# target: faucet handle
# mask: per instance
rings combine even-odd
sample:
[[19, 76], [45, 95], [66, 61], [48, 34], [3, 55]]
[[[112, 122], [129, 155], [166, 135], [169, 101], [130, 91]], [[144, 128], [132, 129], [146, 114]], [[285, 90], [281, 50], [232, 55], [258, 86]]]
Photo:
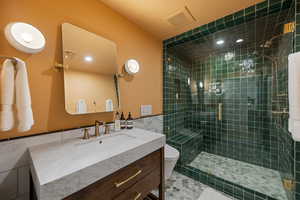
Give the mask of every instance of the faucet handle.
[[96, 120], [95, 123], [95, 137], [99, 137], [100, 135], [100, 133], [99, 126], [102, 124], [104, 123], [101, 121]]
[[83, 139], [86, 140], [90, 138], [89, 130], [91, 130], [89, 128], [85, 128], [83, 129], [84, 133]]
[[95, 120], [95, 125], [104, 125], [105, 122], [97, 120]]
[[110, 125], [106, 123], [104, 124], [105, 128], [105, 133], [103, 134], [110, 134]]

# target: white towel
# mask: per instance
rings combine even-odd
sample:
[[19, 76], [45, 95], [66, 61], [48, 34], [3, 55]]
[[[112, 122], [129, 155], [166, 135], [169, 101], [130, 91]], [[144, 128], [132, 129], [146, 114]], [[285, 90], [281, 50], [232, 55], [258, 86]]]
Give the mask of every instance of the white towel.
[[297, 120], [300, 120], [300, 53], [289, 54], [289, 66], [288, 70], [289, 70], [288, 76], [289, 82], [289, 103], [290, 113], [290, 117]]
[[289, 107], [289, 130], [292, 134], [294, 140], [299, 141], [300, 141], [300, 52], [297, 53], [291, 54], [290, 54], [288, 58], [289, 58], [288, 75], [288, 81]]
[[8, 131], [12, 129], [14, 125], [13, 111], [14, 93], [14, 75], [15, 73], [13, 64], [10, 59], [6, 59], [8, 60], [5, 60], [2, 67], [1, 76], [1, 103], [0, 124], [0, 130], [3, 131]]
[[14, 96], [16, 96], [16, 107], [18, 122], [18, 131], [23, 132], [29, 131], [34, 123], [32, 110], [31, 105], [31, 99], [28, 81], [27, 74], [26, 66], [25, 62], [21, 60], [16, 58], [17, 59], [16, 70], [16, 78], [15, 75], [14, 66], [12, 62], [8, 59], [4, 61], [2, 70], [1, 75], [1, 104], [2, 110], [0, 116], [1, 117], [0, 122], [0, 131], [7, 131], [11, 130], [14, 126], [14, 119], [13, 110]]
[[25, 132], [31, 129], [32, 125], [34, 124], [32, 108], [31, 107], [31, 98], [28, 80], [26, 66], [25, 62], [19, 59], [17, 59], [17, 63], [16, 67], [17, 71], [15, 83], [16, 87], [16, 104], [18, 120], [18, 130], [21, 132]]

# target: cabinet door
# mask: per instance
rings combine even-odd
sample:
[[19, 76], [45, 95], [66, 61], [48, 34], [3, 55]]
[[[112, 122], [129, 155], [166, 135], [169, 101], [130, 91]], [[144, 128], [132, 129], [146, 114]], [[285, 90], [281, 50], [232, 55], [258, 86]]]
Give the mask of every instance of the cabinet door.
[[160, 169], [158, 168], [156, 169], [141, 180], [125, 191], [115, 198], [113, 199], [116, 200], [141, 200], [145, 198], [151, 191], [159, 187], [160, 181]]
[[154, 171], [160, 171], [162, 159], [160, 150], [158, 150], [133, 163], [126, 167], [118, 171], [79, 191], [75, 193], [64, 199], [65, 200], [111, 200], [125, 191], [141, 180], [149, 174]]

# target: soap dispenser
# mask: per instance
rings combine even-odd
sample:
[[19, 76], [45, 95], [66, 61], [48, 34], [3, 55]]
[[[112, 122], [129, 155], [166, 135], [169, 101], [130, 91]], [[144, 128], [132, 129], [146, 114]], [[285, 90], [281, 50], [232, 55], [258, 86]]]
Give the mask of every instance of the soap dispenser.
[[126, 127], [126, 122], [123, 111], [121, 114], [120, 123], [121, 129], [125, 129]]
[[120, 131], [121, 127], [120, 119], [118, 110], [116, 113], [114, 124], [115, 128], [115, 131]]
[[132, 112], [129, 112], [127, 120], [127, 129], [132, 129], [133, 127], [133, 119], [131, 113]]

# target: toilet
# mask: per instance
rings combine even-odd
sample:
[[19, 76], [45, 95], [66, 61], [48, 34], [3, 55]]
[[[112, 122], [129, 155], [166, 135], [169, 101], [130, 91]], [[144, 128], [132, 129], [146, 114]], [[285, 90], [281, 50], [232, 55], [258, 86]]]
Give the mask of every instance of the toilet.
[[165, 150], [164, 154], [165, 158], [165, 180], [169, 179], [170, 178], [174, 168], [179, 158], [179, 154], [180, 155], [178, 150], [166, 144], [165, 146]]

